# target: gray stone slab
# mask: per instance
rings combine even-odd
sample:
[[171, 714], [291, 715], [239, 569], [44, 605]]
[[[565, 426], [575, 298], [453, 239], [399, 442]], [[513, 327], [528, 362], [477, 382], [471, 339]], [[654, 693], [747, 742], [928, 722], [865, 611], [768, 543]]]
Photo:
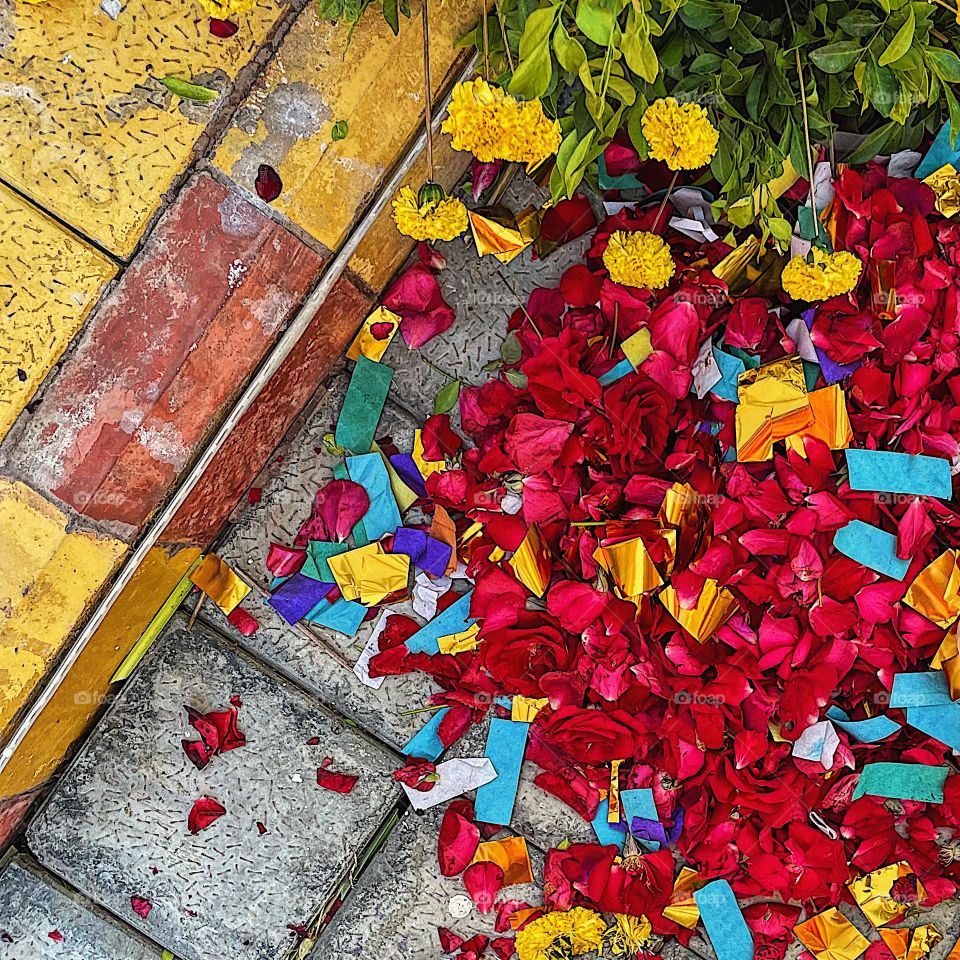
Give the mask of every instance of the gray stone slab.
[[121, 924], [20, 855], [13, 855], [4, 865], [0, 874], [0, 960], [99, 960], [159, 960], [161, 951]]
[[[324, 651], [322, 646], [284, 622], [263, 600], [252, 595], [244, 604], [261, 625], [251, 638], [243, 638], [211, 604], [204, 604], [203, 617], [276, 669], [296, 680], [326, 704], [395, 748], [402, 747], [425, 722], [424, 714], [405, 716], [403, 712], [420, 707], [437, 688], [428, 677], [418, 674], [387, 678], [379, 690], [367, 686]], [[248, 506], [216, 550], [225, 560], [264, 590], [270, 585], [265, 563], [270, 543], [292, 544], [299, 528], [309, 516], [316, 491], [331, 479], [333, 467], [340, 461], [326, 450], [322, 437], [333, 430], [342, 404], [349, 375], [341, 369], [328, 380], [311, 414], [281, 448], [281, 459], [263, 488], [260, 503]], [[412, 449], [414, 423], [389, 401], [381, 421], [378, 437], [390, 436], [400, 450]], [[357, 661], [373, 626], [367, 621], [353, 638], [319, 626], [311, 627], [351, 664]], [[413, 613], [408, 606], [397, 606], [397, 611]]]
[[[461, 877], [445, 878], [440, 874], [437, 861], [437, 838], [443, 810], [439, 808], [420, 815], [406, 813], [381, 850], [321, 935], [310, 960], [370, 960], [375, 957], [396, 960], [435, 960], [442, 955], [437, 928], [443, 926], [466, 938], [480, 932], [494, 937], [512, 935], [494, 933], [494, 914], [481, 915], [467, 898]], [[535, 883], [505, 888], [501, 897], [528, 901], [532, 905], [542, 904], [542, 863], [536, 851], [531, 851]]]
[[[184, 960], [280, 960], [295, 942], [287, 924], [308, 925], [322, 911], [361, 851], [394, 806], [400, 793], [388, 776], [397, 764], [389, 753], [318, 706], [302, 692], [259, 667], [199, 626], [189, 632], [179, 617], [147, 655], [28, 830], [28, 844], [39, 860], [50, 870]], [[234, 695], [242, 699], [238, 722], [247, 739], [247, 745], [215, 757], [199, 772], [186, 757], [180, 740], [198, 736], [186, 721], [184, 703], [203, 712], [226, 708]], [[226, 814], [206, 830], [191, 836], [186, 819], [195, 799], [211, 796], [226, 807]], [[317, 786], [316, 770], [326, 756], [333, 759], [333, 769], [361, 775], [351, 795], [332, 793]], [[130, 897], [142, 897], [153, 905], [146, 919], [133, 911]]]
[[[462, 238], [438, 245], [448, 265], [438, 276], [446, 300], [455, 309], [457, 319], [450, 329], [417, 350], [410, 351], [399, 337], [394, 338], [383, 360], [397, 371], [391, 390], [395, 400], [421, 420], [431, 413], [434, 397], [448, 379], [423, 360], [423, 358], [465, 383], [478, 385], [491, 375], [482, 369], [489, 362], [499, 357], [501, 344], [506, 333], [508, 319], [534, 288], [555, 286], [566, 268], [581, 260], [590, 242], [590, 234], [565, 245], [543, 260], [534, 260], [530, 248], [505, 266], [491, 256], [479, 258], [469, 233]], [[529, 204], [541, 204], [545, 198], [528, 178], [522, 175], [515, 178], [507, 189], [504, 201], [511, 209], [518, 210]]]

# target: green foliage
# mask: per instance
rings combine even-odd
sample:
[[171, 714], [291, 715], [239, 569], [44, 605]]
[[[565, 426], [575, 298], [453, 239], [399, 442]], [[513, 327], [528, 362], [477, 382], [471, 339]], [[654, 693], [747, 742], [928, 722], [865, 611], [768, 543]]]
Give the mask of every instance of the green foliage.
[[325, 19], [342, 19], [354, 25], [359, 21], [368, 7], [380, 7], [383, 17], [395, 35], [399, 34], [400, 24], [400, 15], [410, 18], [409, 0], [317, 0], [320, 14]]
[[[880, 153], [917, 146], [926, 131], [935, 132], [949, 115], [960, 132], [960, 106], [953, 87], [960, 82], [960, 29], [949, 9], [921, 0], [793, 0], [754, 0], [742, 3], [713, 0], [500, 0], [501, 21], [492, 9], [488, 29], [496, 78], [520, 98], [541, 97], [548, 112], [559, 117], [564, 135], [550, 186], [555, 197], [570, 196], [584, 179], [596, 185], [598, 156], [617, 131], [624, 128], [643, 157], [647, 154], [641, 127], [642, 114], [652, 100], [667, 95], [703, 104], [721, 135], [709, 172], [720, 185], [716, 206], [737, 227], [760, 220], [766, 234], [784, 242], [789, 228], [767, 186], [782, 173], [787, 159], [805, 176], [808, 168], [808, 143], [832, 145], [838, 130], [864, 135], [855, 152], [835, 159], [862, 162]], [[482, 32], [478, 26], [461, 43], [482, 48]], [[805, 85], [807, 112], [804, 120], [801, 75]], [[514, 70], [505, 53], [509, 44]]]
[[337, 121], [332, 125], [331, 132], [331, 141], [336, 142], [343, 140], [348, 136], [349, 130], [348, 120], [342, 119]]

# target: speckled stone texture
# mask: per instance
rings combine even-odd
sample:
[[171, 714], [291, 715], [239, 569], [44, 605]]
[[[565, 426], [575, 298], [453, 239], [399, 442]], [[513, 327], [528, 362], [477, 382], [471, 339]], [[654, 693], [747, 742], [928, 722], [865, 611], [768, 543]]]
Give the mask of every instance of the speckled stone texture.
[[70, 891], [24, 857], [14, 854], [0, 870], [0, 959], [9, 960], [159, 960], [161, 951], [118, 923], [84, 898]]
[[[29, 845], [43, 865], [184, 960], [280, 960], [296, 941], [288, 925], [308, 925], [322, 912], [358, 855], [396, 803], [400, 791], [388, 777], [395, 764], [389, 754], [285, 682], [268, 673], [197, 625], [191, 632], [179, 617], [152, 649], [27, 832]], [[228, 708], [231, 697], [240, 697], [239, 726], [247, 738], [247, 745], [215, 757], [199, 772], [186, 757], [180, 740], [198, 738], [186, 721], [185, 703], [203, 712]], [[206, 830], [191, 836], [186, 826], [192, 802], [205, 795], [218, 800], [228, 812]], [[361, 775], [349, 796], [324, 790], [316, 782], [317, 767], [329, 756], [334, 770]], [[131, 897], [145, 898], [153, 907], [145, 918], [133, 911]]]
[[[465, 937], [480, 933], [496, 936], [513, 936], [509, 934], [491, 934], [495, 915], [482, 916], [467, 897], [461, 877], [445, 878], [438, 871], [436, 856], [436, 842], [443, 806], [420, 815], [408, 812], [394, 830], [388, 841], [321, 936], [309, 960], [433, 960], [442, 956], [437, 928], [444, 926]], [[542, 863], [538, 852], [530, 849], [535, 883], [504, 888], [503, 898], [524, 900], [534, 905], [542, 903]]]
[[[251, 638], [243, 638], [212, 605], [204, 605], [203, 616], [279, 670], [303, 684], [320, 699], [394, 748], [402, 747], [427, 720], [424, 714], [404, 716], [404, 712], [421, 706], [436, 687], [429, 678], [421, 674], [386, 678], [379, 690], [368, 687], [302, 633], [284, 622], [274, 610], [252, 596], [244, 604], [261, 625]], [[339, 462], [324, 446], [323, 435], [333, 432], [350, 375], [342, 369], [332, 375], [317, 396], [313, 411], [281, 447], [278, 462], [256, 505], [250, 505], [216, 550], [227, 562], [265, 589], [271, 580], [265, 565], [269, 543], [292, 544], [302, 523], [309, 517], [316, 491], [331, 479], [333, 466]], [[400, 408], [388, 401], [376, 437], [390, 437], [403, 451], [411, 448], [414, 425]], [[310, 626], [351, 664], [356, 662], [372, 629], [372, 621], [367, 621], [353, 638], [319, 626]], [[403, 612], [413, 613], [407, 604]]]

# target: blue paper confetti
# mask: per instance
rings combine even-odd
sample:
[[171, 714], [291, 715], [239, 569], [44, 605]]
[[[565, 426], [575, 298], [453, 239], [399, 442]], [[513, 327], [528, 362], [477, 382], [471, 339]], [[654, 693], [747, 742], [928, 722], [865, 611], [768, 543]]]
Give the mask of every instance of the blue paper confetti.
[[390, 483], [390, 477], [382, 458], [377, 452], [363, 455], [347, 457], [346, 464], [350, 480], [362, 486], [368, 493], [370, 504], [362, 519], [364, 530], [370, 541], [380, 540], [384, 535], [394, 532], [403, 522]]
[[702, 922], [718, 960], [754, 960], [754, 942], [729, 883], [725, 880], [715, 880], [694, 892], [694, 900], [700, 912]]
[[464, 632], [475, 620], [469, 617], [471, 590], [461, 596], [458, 600], [415, 633], [406, 642], [407, 651], [434, 654], [439, 652], [438, 638]]
[[845, 451], [851, 489], [856, 490], [927, 496], [949, 499], [952, 495], [952, 482], [949, 461], [943, 458], [892, 452], [850, 448]]
[[417, 757], [435, 762], [445, 749], [438, 733], [440, 725], [449, 708], [444, 707], [436, 712], [424, 726], [407, 744], [402, 751], [406, 756]]
[[497, 772], [497, 777], [477, 790], [475, 806], [476, 821], [508, 827], [512, 818], [529, 727], [529, 723], [493, 718], [491, 722], [484, 755], [491, 760]]
[[833, 544], [836, 549], [848, 557], [877, 572], [896, 580], [903, 580], [909, 568], [909, 561], [896, 557], [897, 537], [879, 528], [859, 520], [854, 520], [835, 532]]

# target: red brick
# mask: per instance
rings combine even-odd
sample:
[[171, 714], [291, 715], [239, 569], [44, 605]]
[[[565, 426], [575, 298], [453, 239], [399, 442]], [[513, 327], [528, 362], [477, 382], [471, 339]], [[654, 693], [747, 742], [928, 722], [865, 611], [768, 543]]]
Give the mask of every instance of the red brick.
[[13, 457], [32, 481], [91, 519], [103, 522], [116, 532], [132, 536], [160, 503], [177, 475], [187, 467], [196, 449], [269, 348], [313, 284], [322, 263], [320, 256], [236, 193], [204, 174], [192, 179], [160, 221], [144, 249], [93, 317], [74, 355], [45, 394]]
[[372, 306], [372, 302], [346, 278], [341, 278], [311, 322], [300, 341], [275, 374], [204, 473], [203, 477], [163, 534], [166, 541], [208, 544], [220, 530], [273, 451], [331, 368], [338, 360]]

